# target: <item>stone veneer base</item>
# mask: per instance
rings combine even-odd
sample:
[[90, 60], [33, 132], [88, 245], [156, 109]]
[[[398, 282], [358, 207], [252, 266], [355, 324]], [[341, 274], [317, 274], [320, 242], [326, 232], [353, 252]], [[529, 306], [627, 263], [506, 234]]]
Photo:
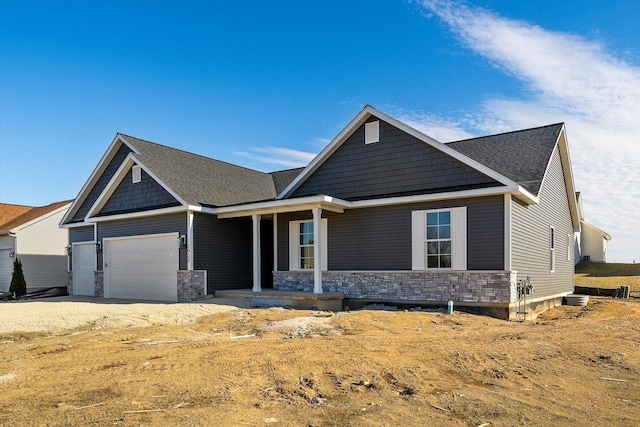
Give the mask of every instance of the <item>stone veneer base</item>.
[[[387, 301], [422, 301], [445, 302], [449, 301], [471, 303], [516, 303], [517, 273], [512, 271], [440, 271], [436, 272], [418, 271], [322, 271], [323, 292], [341, 292], [348, 298]], [[313, 292], [313, 271], [274, 271], [273, 275], [274, 279], [274, 290]]]

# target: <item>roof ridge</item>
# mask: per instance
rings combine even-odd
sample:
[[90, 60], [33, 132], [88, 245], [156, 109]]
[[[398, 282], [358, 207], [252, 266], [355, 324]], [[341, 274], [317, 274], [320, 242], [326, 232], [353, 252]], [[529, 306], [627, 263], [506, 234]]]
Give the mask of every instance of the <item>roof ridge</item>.
[[299, 169], [303, 169], [307, 166], [299, 166], [301, 167], [296, 167], [285, 169], [268, 172], [268, 174], [272, 174], [277, 173], [291, 171]]
[[130, 135], [118, 132], [122, 136], [136, 139], [143, 142], [170, 149], [171, 150], [184, 153], [190, 155], [196, 156], [207, 160], [229, 165], [234, 167], [239, 168], [245, 169], [250, 171], [268, 175], [268, 172], [262, 172], [251, 168], [226, 161], [221, 160], [210, 157], [204, 155], [181, 149], [162, 144], [152, 141], [143, 139]]
[[460, 140], [453, 141], [442, 143], [446, 145], [453, 144], [460, 142], [464, 142], [468, 141], [505, 135], [517, 133], [530, 131], [539, 129], [548, 128], [560, 125], [564, 125], [564, 121], [551, 124], [545, 125], [528, 128], [498, 133], [468, 138]]

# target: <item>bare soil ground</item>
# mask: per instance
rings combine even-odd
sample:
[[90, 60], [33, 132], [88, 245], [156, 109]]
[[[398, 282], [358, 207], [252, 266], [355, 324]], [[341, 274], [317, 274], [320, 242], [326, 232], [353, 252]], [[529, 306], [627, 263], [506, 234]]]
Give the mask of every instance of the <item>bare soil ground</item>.
[[[550, 310], [531, 322], [517, 323], [461, 313], [377, 310], [337, 313], [276, 309], [217, 308], [212, 304], [160, 304], [162, 315], [143, 317], [151, 311], [136, 312], [133, 304], [94, 304], [94, 313], [76, 317], [70, 330], [60, 321], [61, 314], [47, 309], [47, 303], [0, 303], [0, 324], [6, 325], [0, 335], [0, 425], [106, 425], [255, 426], [259, 425], [328, 426], [456, 425], [485, 426], [639, 426], [640, 418], [640, 300], [592, 299], [587, 307], [562, 307]], [[17, 316], [24, 323], [12, 329], [5, 320]], [[73, 313], [76, 302], [67, 302], [65, 313]]]

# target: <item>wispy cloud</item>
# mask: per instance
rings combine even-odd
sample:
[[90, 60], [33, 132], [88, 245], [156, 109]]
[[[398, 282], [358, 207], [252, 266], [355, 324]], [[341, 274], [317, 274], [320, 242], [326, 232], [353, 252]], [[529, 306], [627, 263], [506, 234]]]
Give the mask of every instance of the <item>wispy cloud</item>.
[[255, 160], [261, 164], [270, 165], [274, 165], [278, 167], [293, 168], [305, 166], [315, 157], [317, 153], [312, 153], [280, 147], [255, 147], [247, 151], [236, 151], [235, 154]]
[[485, 58], [498, 69], [524, 82], [528, 90], [527, 95], [520, 99], [498, 98], [487, 99], [474, 114], [476, 119], [435, 118], [427, 114], [424, 121], [425, 128], [441, 122], [454, 124], [457, 132], [466, 130], [477, 133], [489, 133], [562, 121], [566, 122], [567, 126], [575, 179], [578, 189], [583, 191], [586, 218], [595, 225], [610, 232], [614, 239], [610, 247], [610, 258], [621, 261], [640, 259], [640, 148], [640, 68], [624, 61], [607, 51], [604, 43], [565, 33], [548, 31], [534, 24], [505, 18], [485, 9], [447, 0], [425, 0], [420, 3], [427, 18], [435, 17], [445, 23], [466, 47]]

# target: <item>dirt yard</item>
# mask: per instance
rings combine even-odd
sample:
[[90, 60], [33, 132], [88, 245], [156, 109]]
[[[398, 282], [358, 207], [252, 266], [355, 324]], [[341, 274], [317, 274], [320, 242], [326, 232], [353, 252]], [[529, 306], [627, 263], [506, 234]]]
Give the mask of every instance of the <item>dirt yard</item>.
[[[78, 313], [76, 317], [56, 311], [50, 302], [0, 303], [0, 403], [0, 425], [46, 425], [317, 426], [467, 425], [472, 426], [640, 426], [640, 300], [592, 299], [587, 307], [563, 307], [551, 310], [532, 322], [518, 323], [459, 313], [365, 310], [338, 314], [278, 309], [249, 309], [202, 304], [160, 304], [142, 309], [134, 304], [96, 304], [83, 314], [78, 302], [63, 302], [64, 313]], [[19, 327], [10, 327], [17, 315]]]

